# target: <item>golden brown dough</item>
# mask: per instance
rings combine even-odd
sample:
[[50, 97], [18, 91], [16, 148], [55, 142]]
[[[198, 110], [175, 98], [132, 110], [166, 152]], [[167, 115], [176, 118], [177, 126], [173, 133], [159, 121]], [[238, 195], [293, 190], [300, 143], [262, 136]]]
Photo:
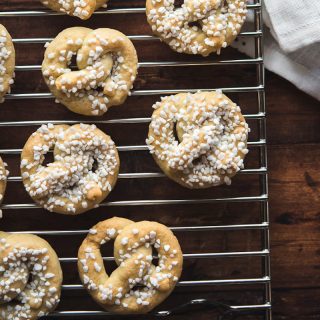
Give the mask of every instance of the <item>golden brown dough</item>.
[[34, 320], [48, 314], [54, 310], [60, 301], [62, 278], [62, 272], [58, 257], [50, 245], [44, 240], [35, 235], [27, 234], [11, 234], [0, 232], [0, 318], [5, 319]]
[[237, 36], [245, 20], [247, 11], [246, 8], [246, 0], [184, 0], [183, 5], [179, 8], [175, 8], [175, 0], [146, 0], [146, 7], [147, 19], [154, 33], [160, 37], [165, 42], [175, 51], [182, 53], [193, 54], [199, 54], [203, 56], [207, 56], [213, 52], [220, 53], [221, 49], [229, 45]]
[[0, 24], [0, 103], [4, 101], [4, 95], [10, 92], [10, 87], [14, 82], [13, 77], [14, 79], [15, 59], [15, 51], [11, 36], [10, 35], [4, 26]]
[[[7, 177], [9, 173], [6, 169], [6, 165], [2, 160], [0, 156], [0, 204], [1, 204], [5, 193], [7, 181]], [[0, 217], [2, 217], [2, 213], [0, 209]]]
[[149, 128], [148, 138], [146, 142], [155, 161], [168, 177], [185, 187], [193, 189], [217, 186], [225, 183], [229, 185], [233, 176], [243, 167], [243, 159], [248, 152], [247, 145], [247, 140], [249, 129], [239, 107], [220, 91], [210, 92], [184, 93], [163, 98], [153, 106], [154, 110]]
[[[26, 189], [34, 201], [48, 210], [59, 213], [74, 215], [82, 213], [98, 206], [114, 188], [118, 175], [120, 162], [116, 146], [110, 137], [93, 125], [77, 124], [72, 126], [47, 124], [41, 127], [29, 138], [23, 149], [21, 157], [21, 175]], [[44, 166], [45, 155], [53, 148], [54, 161]]]
[[102, 7], [106, 8], [107, 6], [108, 0], [40, 0], [44, 5], [53, 10], [59, 12], [63, 12], [71, 16], [79, 17], [80, 19], [85, 20], [89, 19], [94, 12], [96, 10]]
[[[80, 247], [78, 254], [78, 267], [81, 280], [95, 301], [108, 311], [123, 314], [134, 313], [141, 314], [149, 312], [168, 297], [174, 288], [182, 272], [183, 257], [178, 240], [167, 227], [156, 222], [145, 221], [137, 222], [121, 218], [115, 217], [99, 223], [91, 229]], [[118, 268], [109, 275], [106, 272], [100, 250], [100, 245], [114, 239], [114, 255]], [[153, 265], [152, 246], [158, 253], [159, 261], [157, 266]]]
[[[131, 41], [123, 34], [116, 30], [104, 28], [94, 30], [81, 27], [74, 27], [62, 31], [47, 47], [42, 67], [43, 76], [50, 90], [58, 100], [70, 110], [79, 114], [95, 116], [103, 115], [110, 107], [123, 104], [130, 92], [137, 74], [138, 62], [136, 51]], [[76, 56], [77, 66], [79, 70], [73, 72], [70, 68], [71, 61], [73, 56]]]

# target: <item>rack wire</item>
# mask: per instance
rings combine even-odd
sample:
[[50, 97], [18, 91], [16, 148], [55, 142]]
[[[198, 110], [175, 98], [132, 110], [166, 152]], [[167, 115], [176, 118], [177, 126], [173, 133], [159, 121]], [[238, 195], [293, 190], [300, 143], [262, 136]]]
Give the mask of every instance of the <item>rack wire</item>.
[[[270, 250], [269, 230], [268, 195], [268, 182], [266, 136], [266, 116], [264, 82], [262, 11], [261, 1], [256, 0], [254, 4], [247, 5], [249, 9], [254, 11], [255, 30], [251, 32], [243, 32], [238, 36], [254, 38], [255, 46], [255, 58], [212, 61], [208, 59], [196, 61], [163, 61], [143, 62], [139, 63], [140, 68], [151, 68], [206, 66], [235, 65], [256, 65], [257, 81], [256, 86], [218, 88], [227, 93], [240, 93], [251, 92], [256, 93], [258, 112], [244, 115], [246, 119], [258, 120], [259, 130], [259, 140], [248, 142], [249, 148], [258, 148], [259, 160], [260, 167], [243, 169], [240, 174], [258, 175], [261, 191], [260, 195], [252, 196], [228, 197], [197, 199], [131, 200], [115, 201], [102, 203], [102, 206], [114, 207], [119, 206], [154, 206], [179, 204], [183, 205], [234, 202], [240, 203], [255, 202], [260, 204], [261, 223], [256, 223], [221, 225], [206, 225], [193, 227], [187, 226], [171, 227], [173, 231], [177, 233], [184, 232], [219, 231], [259, 230], [261, 234], [261, 250], [253, 251], [193, 253], [184, 254], [184, 259], [199, 259], [249, 257], [260, 257], [262, 262], [262, 276], [242, 279], [196, 280], [180, 281], [177, 286], [181, 287], [233, 285], [263, 285], [264, 289], [263, 303], [259, 304], [237, 305], [230, 306], [232, 310], [262, 311], [264, 319], [271, 320]], [[62, 14], [48, 10], [36, 10], [32, 11], [0, 11], [0, 17], [12, 18], [27, 17], [55, 16]], [[21, 127], [38, 126], [45, 123], [59, 124], [63, 123], [72, 124], [79, 122], [75, 120], [47, 120], [45, 121], [0, 121], [0, 127]], [[63, 317], [110, 316], [110, 313], [98, 310], [91, 311], [81, 310], [72, 310], [68, 311], [56, 311], [48, 317]], [[151, 122], [149, 117], [141, 118], [125, 118], [106, 120], [90, 120], [81, 122], [100, 124], [137, 124]], [[53, 230], [47, 231], [37, 230], [22, 232], [48, 236], [71, 236], [87, 234], [88, 230]], [[164, 95], [185, 92], [194, 92], [200, 89], [189, 89], [173, 90], [133, 90], [132, 96]], [[52, 93], [11, 93], [6, 96], [6, 100], [33, 99], [53, 99]], [[144, 172], [136, 173], [120, 173], [119, 179], [156, 179], [165, 178], [164, 174], [157, 172]], [[144, 13], [146, 8], [120, 8], [120, 9], [98, 10], [95, 15], [131, 14]], [[33, 203], [20, 203], [16, 204], [4, 203], [1, 208], [4, 212], [8, 210], [36, 209], [41, 207]], [[51, 38], [17, 38], [13, 40], [15, 44], [42, 44], [52, 40]], [[147, 145], [125, 145], [117, 147], [120, 152], [142, 151], [147, 150]], [[41, 71], [41, 65], [18, 65], [15, 72]], [[160, 41], [157, 37], [146, 35], [132, 35], [128, 37], [134, 41]], [[82, 284], [67, 284], [62, 286], [64, 291], [83, 290]], [[0, 149], [0, 155], [20, 155], [21, 149]], [[75, 263], [76, 257], [59, 258], [62, 264]], [[9, 183], [22, 181], [20, 176], [11, 176], [7, 179]], [[200, 304], [206, 302], [195, 298], [190, 304]], [[170, 310], [159, 312], [155, 315], [170, 315]], [[104, 261], [114, 261], [113, 257], [106, 256]]]

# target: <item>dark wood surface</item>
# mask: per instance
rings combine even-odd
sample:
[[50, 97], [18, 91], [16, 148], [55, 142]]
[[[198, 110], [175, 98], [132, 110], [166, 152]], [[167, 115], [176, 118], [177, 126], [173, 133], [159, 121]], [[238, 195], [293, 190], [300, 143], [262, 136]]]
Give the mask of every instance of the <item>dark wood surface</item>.
[[[268, 144], [272, 258], [273, 314], [276, 320], [296, 319], [303, 320], [320, 319], [320, 199], [319, 195], [320, 177], [318, 167], [320, 156], [320, 104], [274, 74], [267, 72], [266, 76], [268, 119]], [[75, 218], [52, 214], [39, 209], [31, 210], [6, 210], [1, 225], [4, 230], [69, 230], [86, 229], [102, 219], [118, 215], [136, 220], [149, 219], [156, 220], [171, 226], [188, 226], [251, 223], [261, 222], [258, 203], [223, 203], [217, 204], [190, 206], [115, 207], [101, 208]], [[256, 70], [253, 65], [185, 68], [141, 68], [134, 89], [208, 88], [255, 85]], [[145, 199], [177, 199], [260, 195], [258, 175], [238, 175], [231, 186], [199, 191], [185, 190], [167, 179], [151, 180], [120, 180], [108, 200], [113, 201]], [[87, 23], [68, 17], [0, 19], [0, 23], [5, 24], [14, 38], [53, 37], [67, 26], [82, 25], [96, 27], [103, 26], [116, 28], [127, 34], [149, 34], [149, 29], [142, 14], [130, 19], [120, 16], [96, 16]], [[248, 230], [246, 231], [191, 233], [177, 233], [185, 253], [261, 250], [260, 231]], [[227, 258], [223, 259], [186, 260], [182, 280], [194, 280], [257, 277], [262, 275], [260, 258]], [[196, 287], [179, 287], [160, 309], [163, 309], [194, 298], [204, 297], [232, 304], [244, 304], [263, 303], [261, 286]], [[51, 100], [12, 100], [1, 106], [0, 121], [88, 119], [71, 113]], [[111, 109], [102, 119], [150, 116], [152, 111], [150, 107], [159, 97], [131, 97], [123, 107]], [[100, 125], [112, 136], [118, 145], [143, 144], [147, 130], [147, 124], [118, 125]], [[140, 61], [185, 60], [193, 58], [173, 53], [164, 45], [157, 42], [147, 43], [135, 42]], [[121, 156], [121, 172], [159, 172], [152, 159], [146, 152], [123, 152]], [[0, 128], [0, 149], [21, 148], [36, 126], [16, 128]], [[48, 91], [39, 72], [19, 72], [13, 89], [15, 93]], [[58, 310], [98, 309], [87, 294], [76, 292], [65, 292]], [[77, 248], [82, 239], [83, 235], [75, 237], [46, 237], [61, 257], [76, 256]], [[17, 45], [17, 65], [41, 64], [43, 53], [43, 45]], [[32, 203], [20, 182], [10, 182], [4, 203]], [[229, 96], [239, 103], [246, 114], [257, 112], [256, 93], [234, 93]], [[1, 0], [0, 10], [42, 8], [36, 0]], [[65, 276], [65, 284], [79, 283], [74, 264], [63, 265]], [[19, 176], [19, 155], [6, 155], [2, 157], [9, 163], [11, 175]], [[257, 149], [253, 147], [246, 160], [246, 167], [255, 169], [259, 166]], [[222, 53], [221, 59], [240, 58], [239, 53], [229, 48]], [[250, 120], [252, 142], [258, 139], [257, 120]], [[212, 313], [201, 312], [196, 315], [201, 319], [213, 319]], [[135, 1], [134, 6], [141, 7], [143, 1]], [[257, 315], [246, 319], [263, 319]], [[124, 1], [120, 1], [123, 6], [129, 5]], [[105, 253], [111, 255], [111, 247]], [[176, 317], [185, 319], [191, 317]]]
[[292, 85], [268, 71], [267, 76], [267, 89], [269, 160], [270, 177], [269, 181], [271, 220], [272, 265], [274, 316], [277, 319], [320, 319], [319, 299], [320, 295], [320, 234], [319, 187], [320, 179], [319, 168], [320, 116], [320, 103], [298, 90]]

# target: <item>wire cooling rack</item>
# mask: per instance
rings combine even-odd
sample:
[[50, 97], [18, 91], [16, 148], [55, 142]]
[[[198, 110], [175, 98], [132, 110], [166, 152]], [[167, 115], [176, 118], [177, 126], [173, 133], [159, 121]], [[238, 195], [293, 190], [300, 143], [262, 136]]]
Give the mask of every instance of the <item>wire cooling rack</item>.
[[[157, 316], [169, 316], [185, 309], [193, 305], [202, 305], [206, 307], [220, 307], [226, 312], [246, 312], [253, 315], [257, 312], [265, 319], [271, 320], [270, 254], [268, 203], [266, 132], [266, 120], [264, 78], [261, 2], [256, 0], [254, 4], [248, 5], [248, 9], [254, 12], [255, 30], [241, 33], [238, 38], [254, 38], [255, 48], [255, 58], [213, 60], [208, 58], [191, 61], [156, 61], [139, 63], [140, 68], [190, 67], [197, 66], [214, 66], [251, 65], [255, 67], [257, 83], [253, 86], [238, 86], [219, 88], [225, 93], [255, 93], [257, 110], [255, 113], [245, 114], [245, 119], [257, 121], [258, 125], [258, 139], [248, 143], [250, 149], [257, 149], [258, 167], [243, 169], [239, 175], [258, 175], [260, 194], [256, 195], [209, 197], [204, 198], [172, 199], [150, 199], [107, 201], [101, 207], [132, 207], [157, 206], [192, 205], [231, 203], [256, 203], [259, 207], [260, 221], [252, 223], [224, 224], [209, 224], [197, 226], [175, 226], [171, 228], [178, 236], [182, 233], [193, 234], [197, 232], [215, 232], [221, 231], [225, 233], [248, 230], [254, 230], [259, 232], [260, 249], [250, 251], [198, 252], [184, 254], [184, 261], [231, 258], [258, 258], [262, 261], [261, 276], [244, 278], [196, 280], [187, 279], [179, 282], [176, 287], [198, 288], [209, 287], [214, 291], [215, 287], [242, 286], [252, 286], [259, 285], [263, 287], [263, 291], [258, 298], [259, 303], [232, 305], [227, 305], [204, 299], [199, 299], [195, 291], [190, 302], [177, 308], [166, 309], [152, 313]], [[62, 317], [72, 317], [80, 319], [97, 316], [110, 316], [110, 313], [99, 310], [81, 310], [81, 304], [74, 310], [58, 310], [49, 316], [49, 318]], [[25, 127], [35, 127], [45, 123], [52, 123], [57, 124], [64, 123], [73, 124], [80, 120], [50, 120], [8, 121], [0, 119], [0, 128]], [[0, 18], [36, 17], [57, 16], [62, 14], [47, 10], [36, 10], [32, 11], [0, 11]], [[149, 123], [151, 117], [128, 118], [122, 117], [117, 119], [103, 120], [92, 119], [80, 122], [102, 125], [121, 124], [121, 125]], [[84, 236], [89, 230], [24, 230], [46, 237], [59, 236], [63, 237]], [[132, 96], [156, 96], [186, 92], [194, 92], [198, 89], [173, 89], [164, 90], [160, 89], [132, 90]], [[47, 92], [34, 93], [24, 92], [7, 94], [6, 100], [15, 100], [52, 99], [52, 95]], [[161, 172], [130, 172], [120, 174], [119, 179], [167, 179]], [[99, 10], [94, 15], [140, 14], [145, 12], [145, 8], [117, 8], [106, 10]], [[11, 211], [41, 208], [33, 203], [5, 203], [1, 206], [5, 216]], [[43, 44], [53, 39], [50, 38], [13, 38], [14, 44]], [[146, 145], [122, 145], [117, 147], [120, 152], [138, 152], [147, 150]], [[160, 40], [152, 35], [130, 35], [129, 38], [134, 41], [151, 43]], [[41, 65], [26, 65], [20, 64], [16, 66], [16, 73], [22, 72], [41, 71]], [[21, 148], [0, 149], [0, 153], [3, 158], [20, 154]], [[63, 292], [83, 290], [82, 284], [63, 284]], [[75, 264], [77, 260], [75, 256], [60, 258], [62, 265]], [[10, 176], [8, 180], [9, 184], [22, 181], [20, 176]], [[114, 257], [106, 256], [104, 261], [112, 261]], [[91, 299], [88, 294], [87, 299]]]

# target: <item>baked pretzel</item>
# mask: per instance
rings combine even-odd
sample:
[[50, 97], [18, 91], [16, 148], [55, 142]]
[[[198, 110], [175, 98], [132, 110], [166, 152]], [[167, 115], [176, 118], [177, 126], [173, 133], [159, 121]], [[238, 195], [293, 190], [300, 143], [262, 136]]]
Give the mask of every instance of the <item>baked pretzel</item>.
[[220, 53], [221, 48], [228, 46], [237, 36], [245, 20], [247, 11], [246, 6], [246, 0], [185, 0], [180, 8], [175, 8], [175, 0], [146, 0], [146, 11], [148, 21], [154, 33], [160, 37], [165, 42], [175, 51], [182, 53], [193, 54], [199, 54], [203, 56], [207, 56], [213, 52]]
[[24, 320], [33, 320], [46, 315], [55, 309], [60, 300], [62, 279], [62, 272], [58, 257], [50, 245], [44, 240], [35, 235], [27, 234], [11, 234], [0, 232], [0, 319]]
[[[6, 188], [7, 181], [7, 177], [9, 173], [6, 169], [5, 166], [7, 165], [2, 160], [0, 156], [0, 204], [1, 204], [3, 199]], [[2, 212], [0, 209], [0, 217], [2, 217]]]
[[[36, 202], [48, 210], [59, 213], [75, 215], [82, 213], [98, 206], [112, 190], [116, 183], [119, 170], [119, 156], [115, 145], [111, 138], [93, 125], [78, 124], [73, 126], [48, 124], [41, 126], [27, 141], [22, 151], [21, 160], [21, 172], [23, 182], [27, 191]], [[54, 161], [44, 166], [45, 155], [53, 148]]]
[[10, 87], [14, 82], [13, 77], [14, 79], [15, 59], [15, 51], [11, 36], [10, 35], [4, 26], [0, 24], [0, 103], [4, 101], [4, 96], [10, 91]]
[[[106, 28], [94, 30], [81, 27], [74, 27], [63, 31], [48, 45], [42, 66], [42, 70], [45, 80], [51, 91], [59, 101], [72, 111], [78, 113], [85, 115], [93, 115], [97, 116], [105, 113], [109, 107], [122, 104], [130, 93], [136, 76], [138, 63], [136, 51], [131, 41], [123, 34], [116, 30]], [[73, 72], [70, 68], [72, 57], [77, 55], [77, 66], [79, 70]]]
[[85, 20], [89, 19], [94, 12], [96, 10], [102, 7], [106, 8], [108, 0], [40, 0], [44, 5], [53, 10], [59, 12], [63, 12], [71, 16], [79, 17], [80, 19]]
[[[78, 267], [81, 280], [84, 285], [96, 302], [108, 311], [122, 314], [133, 313], [147, 313], [167, 298], [174, 288], [182, 272], [183, 258], [179, 242], [170, 230], [165, 226], [156, 222], [143, 221], [135, 223], [130, 220], [116, 217], [101, 222], [92, 228], [79, 249], [78, 256]], [[114, 239], [114, 255], [118, 268], [109, 276], [106, 272], [100, 250], [100, 245]], [[156, 267], [152, 262], [152, 246], [157, 250], [159, 261]]]
[[213, 92], [184, 93], [173, 96], [168, 96], [163, 98], [152, 107], [156, 109], [152, 115], [147, 142], [148, 147], [156, 162], [167, 176], [183, 186], [190, 188], [207, 188], [225, 183], [229, 185], [233, 176], [243, 167], [243, 159], [248, 152], [247, 145], [247, 140], [249, 129], [239, 107], [219, 91]]

